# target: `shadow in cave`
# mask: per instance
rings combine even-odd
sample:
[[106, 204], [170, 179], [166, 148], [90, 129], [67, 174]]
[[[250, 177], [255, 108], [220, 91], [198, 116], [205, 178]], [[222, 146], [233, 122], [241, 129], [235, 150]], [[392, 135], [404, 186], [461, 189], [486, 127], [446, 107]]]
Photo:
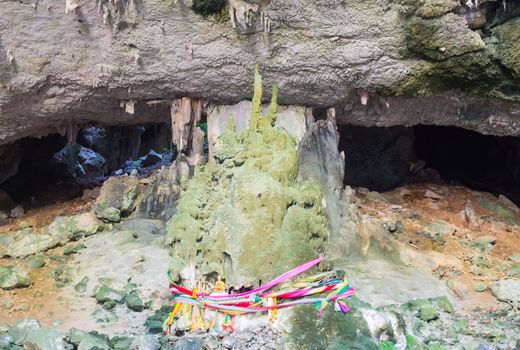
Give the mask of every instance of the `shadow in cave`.
[[[439, 180], [459, 182], [473, 189], [490, 192], [496, 195], [502, 194], [520, 205], [520, 138], [483, 135], [476, 132], [454, 127], [435, 126], [397, 127], [383, 128], [340, 125], [338, 129], [340, 133], [339, 150], [345, 152], [345, 184], [354, 187], [365, 187], [371, 190], [384, 191], [394, 188], [404, 182], [433, 181]], [[422, 164], [418, 173], [410, 174], [415, 164]], [[416, 176], [422, 173], [428, 176]]]
[[515, 137], [503, 137], [484, 135], [475, 132], [453, 127], [425, 126], [416, 126], [415, 131], [415, 137], [414, 148], [417, 158], [425, 161], [428, 167], [436, 169], [444, 180], [457, 181], [473, 189], [491, 192], [496, 195], [503, 194], [516, 203], [520, 204], [520, 139]]

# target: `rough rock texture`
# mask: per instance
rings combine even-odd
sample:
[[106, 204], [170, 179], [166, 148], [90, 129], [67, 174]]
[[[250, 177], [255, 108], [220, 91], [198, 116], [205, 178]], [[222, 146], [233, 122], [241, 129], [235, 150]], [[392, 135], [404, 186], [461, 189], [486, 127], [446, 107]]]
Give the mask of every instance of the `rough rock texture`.
[[[359, 89], [391, 95], [431, 96], [444, 91], [455, 91], [461, 105], [474, 105], [466, 93], [518, 101], [520, 97], [518, 82], [511, 78], [519, 73], [514, 58], [518, 56], [513, 45], [518, 32], [516, 24], [506, 20], [518, 15], [518, 5], [509, 0], [506, 11], [495, 2], [484, 2], [477, 11], [459, 2], [441, 1], [323, 0], [273, 1], [250, 18], [232, 18], [235, 29], [225, 16], [202, 17], [191, 9], [188, 1], [166, 1], [162, 0], [126, 1], [118, 7], [109, 2], [85, 2], [66, 10], [66, 1], [41, 0], [36, 5], [28, 1], [1, 0], [0, 29], [0, 143], [7, 143], [28, 135], [41, 135], [54, 131], [73, 130], [75, 124], [93, 121], [109, 124], [134, 124], [146, 121], [168, 121], [171, 101], [183, 97], [206, 98], [219, 103], [235, 103], [251, 96], [252, 66], [262, 61], [262, 70], [268, 82], [280, 82], [280, 103], [328, 107], [340, 104], [348, 94]], [[484, 131], [501, 133], [492, 126], [505, 120], [518, 119], [517, 103], [493, 102], [494, 109], [481, 114], [491, 126], [482, 125]], [[480, 33], [468, 27], [467, 20], [475, 17], [484, 18]], [[458, 112], [447, 116], [447, 123], [459, 125]], [[417, 123], [415, 113], [402, 116], [404, 123]], [[494, 61], [494, 46], [503, 66]], [[401, 100], [405, 105], [414, 100]], [[493, 30], [499, 24], [505, 28]], [[256, 5], [245, 3], [254, 10]], [[517, 128], [509, 133], [519, 133]]]
[[197, 168], [194, 177], [184, 182], [185, 189], [181, 194], [177, 207], [178, 211], [169, 222], [167, 243], [173, 246], [173, 258], [171, 268], [173, 279], [181, 278], [188, 285], [193, 284], [202, 277], [211, 280], [220, 275], [230, 284], [238, 287], [257, 284], [260, 277], [267, 280], [314, 257], [321, 252], [328, 237], [327, 222], [322, 203], [323, 195], [321, 185], [316, 181], [296, 182], [298, 159], [296, 143], [285, 130], [273, 127], [277, 113], [276, 96], [276, 86], [267, 114], [263, 115], [261, 106], [262, 86], [261, 78], [257, 73], [249, 129], [239, 133], [234, 129], [234, 119], [230, 117], [227, 129], [217, 140], [214, 155], [216, 161]]

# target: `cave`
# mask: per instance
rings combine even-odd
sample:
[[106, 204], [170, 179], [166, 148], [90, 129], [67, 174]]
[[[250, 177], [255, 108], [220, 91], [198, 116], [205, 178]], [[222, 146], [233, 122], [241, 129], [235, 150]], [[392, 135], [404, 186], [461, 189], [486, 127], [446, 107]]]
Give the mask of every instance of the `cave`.
[[464, 185], [475, 190], [486, 191], [496, 195], [501, 194], [520, 204], [520, 167], [518, 161], [520, 154], [520, 140], [516, 137], [502, 137], [486, 135], [456, 127], [421, 125], [413, 127], [391, 127], [387, 128], [338, 125], [340, 136], [339, 150], [345, 152], [345, 184], [355, 187], [364, 187], [376, 191], [386, 191], [405, 183], [445, 181]]
[[0, 148], [0, 190], [4, 191], [15, 203], [24, 203], [24, 206], [35, 206], [41, 198], [44, 204], [47, 197], [66, 199], [74, 198], [82, 195], [84, 189], [99, 186], [112, 174], [131, 173], [135, 168], [140, 172], [158, 165], [163, 165], [171, 162], [173, 157], [171, 146], [171, 127], [166, 124], [149, 124], [134, 126], [99, 126], [92, 123], [80, 128], [75, 142], [69, 144], [65, 135], [54, 133], [40, 138], [26, 137]]
[[417, 158], [425, 161], [427, 167], [436, 169], [443, 180], [463, 184], [473, 189], [490, 192], [496, 195], [502, 194], [518, 204], [520, 200], [520, 139], [516, 137], [501, 137], [481, 134], [463, 129], [454, 127], [428, 126], [418, 126], [414, 128], [415, 134], [414, 150]]

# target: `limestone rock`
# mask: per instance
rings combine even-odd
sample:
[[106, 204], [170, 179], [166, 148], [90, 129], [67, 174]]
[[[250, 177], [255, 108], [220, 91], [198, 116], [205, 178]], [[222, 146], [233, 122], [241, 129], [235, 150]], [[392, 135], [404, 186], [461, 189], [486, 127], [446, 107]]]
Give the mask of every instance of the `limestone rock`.
[[113, 177], [109, 178], [102, 186], [99, 197], [98, 197], [94, 206], [93, 211], [99, 219], [111, 222], [118, 222], [120, 218], [127, 216], [134, 211], [136, 204], [136, 200], [139, 193], [139, 179], [134, 176], [126, 176]]
[[499, 42], [497, 45], [497, 56], [500, 61], [512, 74], [516, 79], [520, 78], [520, 19], [517, 18], [495, 28], [493, 33], [499, 38]]
[[13, 338], [13, 343], [18, 345], [22, 345], [29, 335], [34, 332], [41, 328], [41, 323], [37, 320], [28, 318], [17, 321], [14, 325], [10, 327], [9, 332]]
[[493, 283], [490, 287], [492, 294], [500, 301], [506, 302], [510, 303], [516, 307], [520, 306], [520, 281], [513, 279], [504, 279]]
[[36, 330], [29, 333], [24, 343], [24, 348], [28, 350], [63, 350], [66, 348], [66, 344], [64, 340], [64, 336], [59, 330], [53, 329], [40, 328]]
[[255, 91], [249, 129], [239, 133], [234, 129], [234, 119], [229, 119], [227, 128], [217, 140], [214, 156], [216, 160], [196, 169], [193, 177], [187, 181], [177, 205], [177, 213], [168, 221], [167, 242], [174, 249], [171, 270], [174, 279], [181, 277], [190, 284], [200, 279], [218, 275], [225, 276], [227, 282], [234, 286], [250, 285], [257, 282], [259, 277], [269, 279], [315, 256], [328, 237], [327, 222], [322, 205], [322, 186], [315, 181], [296, 182], [298, 159], [296, 144], [286, 131], [273, 127], [277, 109], [275, 93], [266, 115], [262, 114], [261, 97], [261, 77], [257, 73], [255, 83]]
[[45, 258], [43, 254], [35, 254], [37, 255], [30, 256], [26, 258], [26, 262], [29, 268], [34, 269], [38, 269], [44, 266], [45, 264]]
[[97, 290], [95, 294], [95, 296], [96, 300], [100, 303], [104, 303], [109, 301], [113, 301], [117, 303], [122, 303], [124, 302], [127, 295], [127, 293], [123, 291], [116, 290], [104, 285], [101, 285]]
[[140, 297], [135, 293], [129, 293], [126, 297], [125, 301], [128, 308], [134, 311], [140, 312], [144, 309], [144, 305]]
[[0, 288], [6, 290], [29, 287], [31, 284], [31, 280], [27, 271], [19, 266], [13, 267], [0, 267]]
[[77, 349], [80, 350], [110, 350], [110, 347], [108, 343], [103, 339], [99, 337], [97, 337], [93, 335], [87, 334], [79, 344]]
[[34, 233], [29, 229], [17, 231], [12, 241], [6, 245], [2, 252], [0, 250], [0, 255], [13, 257], [14, 258], [21, 258], [41, 252], [52, 248], [60, 244], [60, 239], [52, 235], [40, 233]]
[[98, 232], [104, 225], [91, 213], [84, 213], [69, 217], [56, 217], [53, 221], [47, 228], [47, 233], [63, 242], [70, 240], [77, 240], [81, 238], [90, 236]]

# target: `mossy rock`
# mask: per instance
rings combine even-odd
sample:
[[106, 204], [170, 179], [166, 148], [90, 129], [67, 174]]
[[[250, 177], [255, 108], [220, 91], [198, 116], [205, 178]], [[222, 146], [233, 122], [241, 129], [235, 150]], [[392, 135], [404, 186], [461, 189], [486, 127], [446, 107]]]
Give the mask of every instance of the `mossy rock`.
[[498, 39], [498, 43], [496, 45], [496, 50], [497, 56], [501, 63], [510, 71], [514, 78], [519, 79], [520, 77], [520, 18], [518, 18], [507, 22], [500, 26], [496, 27], [493, 31], [494, 36]]
[[337, 350], [342, 349], [357, 349], [362, 350], [379, 349], [378, 344], [373, 340], [367, 324], [359, 308], [365, 305], [355, 297], [346, 302], [350, 305], [350, 312], [346, 314], [339, 312], [335, 312], [332, 305], [326, 308], [322, 317], [320, 317], [317, 310], [311, 306], [304, 306], [295, 308], [289, 322], [291, 329], [289, 333], [284, 340], [288, 349], [312, 350], [317, 349]]
[[405, 25], [405, 29], [407, 37], [407, 46], [411, 51], [424, 56], [430, 59], [441, 61], [451, 57], [459, 56], [466, 53], [477, 51], [482, 49], [486, 46], [483, 41], [477, 33], [469, 29], [464, 18], [453, 13], [449, 13], [441, 17], [429, 19], [425, 19], [418, 17], [412, 17]]
[[273, 98], [266, 114], [262, 113], [262, 78], [256, 71], [252, 113], [248, 130], [236, 133], [232, 117], [225, 131], [217, 140], [215, 147], [215, 161], [196, 168], [194, 176], [185, 183], [185, 188], [177, 203], [177, 212], [167, 224], [167, 243], [173, 247], [173, 257], [170, 270], [174, 279], [192, 276], [193, 269], [197, 269], [197, 279], [210, 279], [220, 275], [230, 284], [238, 286], [257, 284], [259, 279], [268, 280], [320, 254], [324, 249], [324, 244], [328, 236], [326, 215], [322, 207], [323, 190], [316, 182], [297, 183], [298, 155], [295, 140], [284, 130], [273, 127], [277, 109], [277, 89], [273, 87]]

